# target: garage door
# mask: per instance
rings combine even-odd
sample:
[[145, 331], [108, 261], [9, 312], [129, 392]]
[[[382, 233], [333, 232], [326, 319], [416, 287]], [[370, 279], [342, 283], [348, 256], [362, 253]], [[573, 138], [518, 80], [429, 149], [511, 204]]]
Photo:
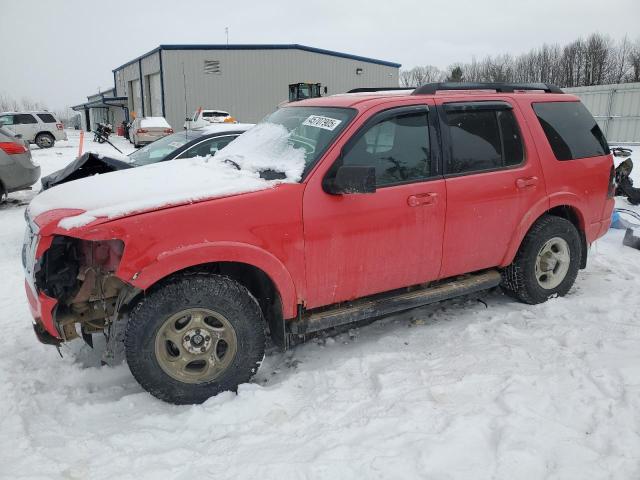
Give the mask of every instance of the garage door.
[[161, 88], [160, 73], [150, 75], [149, 80], [150, 93], [151, 101], [151, 110], [152, 116], [162, 116], [162, 96]]

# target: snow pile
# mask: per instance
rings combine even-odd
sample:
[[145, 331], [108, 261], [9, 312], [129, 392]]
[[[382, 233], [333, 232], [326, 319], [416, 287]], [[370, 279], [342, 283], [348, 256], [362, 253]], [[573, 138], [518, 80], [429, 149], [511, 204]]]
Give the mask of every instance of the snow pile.
[[[45, 191], [36, 197], [29, 206], [29, 213], [32, 219], [47, 211], [58, 209], [82, 209], [85, 213], [60, 220], [59, 226], [68, 230], [85, 225], [101, 217], [116, 218], [132, 213], [219, 197], [256, 191], [273, 187], [279, 183], [293, 183], [299, 181], [304, 167], [304, 151], [293, 147], [288, 142], [289, 134], [284, 127], [272, 125], [262, 125], [252, 130], [253, 135], [242, 136], [232, 143], [233, 148], [229, 156], [228, 147], [215, 157], [180, 159], [94, 176], [63, 184]], [[266, 180], [260, 177], [260, 172], [268, 169], [284, 172], [287, 177], [282, 180]]]
[[145, 117], [140, 120], [140, 128], [164, 128], [168, 129], [172, 127], [168, 123], [164, 117]]
[[[24, 293], [20, 251], [24, 230], [23, 207], [0, 205], [0, 279], [0, 411], [0, 479], [121, 479], [125, 480], [186, 479], [357, 479], [518, 480], [533, 479], [624, 480], [640, 478], [640, 251], [621, 246], [624, 231], [610, 231], [590, 249], [588, 264], [567, 296], [533, 306], [516, 302], [498, 292], [479, 294], [396, 315], [336, 337], [318, 339], [284, 353], [269, 351], [255, 380], [240, 387], [238, 394], [224, 393], [198, 406], [172, 406], [155, 399], [138, 385], [126, 366], [100, 367], [100, 335], [95, 335], [96, 351], [76, 340], [62, 347], [62, 360], [54, 348], [36, 342]], [[46, 175], [64, 165], [49, 165], [63, 149], [33, 150]], [[618, 197], [617, 205], [639, 210]], [[640, 185], [640, 168], [632, 173], [635, 182]], [[10, 194], [12, 202], [30, 192]]]
[[230, 160], [236, 163], [242, 168], [256, 171], [273, 170], [285, 173], [288, 178], [294, 181], [300, 180], [305, 164], [305, 151], [301, 148], [295, 148], [288, 142], [291, 134], [284, 126], [270, 123], [262, 123], [239, 137], [216, 154], [216, 158], [222, 158]]

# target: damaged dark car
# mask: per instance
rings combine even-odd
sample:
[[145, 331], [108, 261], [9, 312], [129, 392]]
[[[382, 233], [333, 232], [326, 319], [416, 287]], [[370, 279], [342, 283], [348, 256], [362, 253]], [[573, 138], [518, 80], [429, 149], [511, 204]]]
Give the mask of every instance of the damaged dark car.
[[128, 155], [117, 158], [91, 152], [87, 152], [76, 159], [64, 168], [53, 173], [41, 179], [43, 190], [68, 182], [82, 178], [169, 160], [202, 156], [213, 155], [254, 125], [252, 124], [218, 124], [207, 127], [172, 134], [162, 138]]

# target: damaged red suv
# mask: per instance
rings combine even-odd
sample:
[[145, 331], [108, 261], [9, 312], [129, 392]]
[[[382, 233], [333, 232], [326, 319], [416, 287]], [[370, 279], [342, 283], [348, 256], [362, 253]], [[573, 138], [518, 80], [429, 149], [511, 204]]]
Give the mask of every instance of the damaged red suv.
[[143, 387], [158, 398], [175, 403], [197, 403], [251, 379], [263, 359], [267, 337], [282, 348], [309, 333], [391, 313], [498, 286], [515, 298], [532, 305], [569, 292], [580, 268], [586, 267], [588, 246], [608, 230], [613, 206], [613, 161], [600, 128], [579, 100], [548, 84], [428, 84], [413, 90], [383, 91], [369, 89], [293, 103], [279, 109], [214, 156], [160, 164], [78, 180], [50, 189], [36, 197], [27, 210], [27, 229], [23, 254], [27, 293], [38, 339], [54, 346], [81, 336], [90, 343], [93, 334], [106, 333], [108, 354], [122, 338], [130, 371]]

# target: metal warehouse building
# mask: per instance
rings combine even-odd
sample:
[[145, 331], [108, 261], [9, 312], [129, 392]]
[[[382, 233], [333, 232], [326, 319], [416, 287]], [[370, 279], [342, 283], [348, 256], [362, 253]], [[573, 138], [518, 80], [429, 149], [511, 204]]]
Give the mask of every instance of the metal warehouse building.
[[300, 82], [321, 83], [327, 94], [342, 93], [354, 88], [375, 86], [398, 87], [399, 64], [295, 44], [278, 45], [163, 45], [113, 70], [115, 89], [112, 95], [116, 98], [127, 97], [127, 109], [139, 116], [164, 116], [174, 129], [182, 128], [186, 116], [191, 116], [197, 108], [225, 110], [241, 122], [257, 122], [288, 98], [288, 85]]

